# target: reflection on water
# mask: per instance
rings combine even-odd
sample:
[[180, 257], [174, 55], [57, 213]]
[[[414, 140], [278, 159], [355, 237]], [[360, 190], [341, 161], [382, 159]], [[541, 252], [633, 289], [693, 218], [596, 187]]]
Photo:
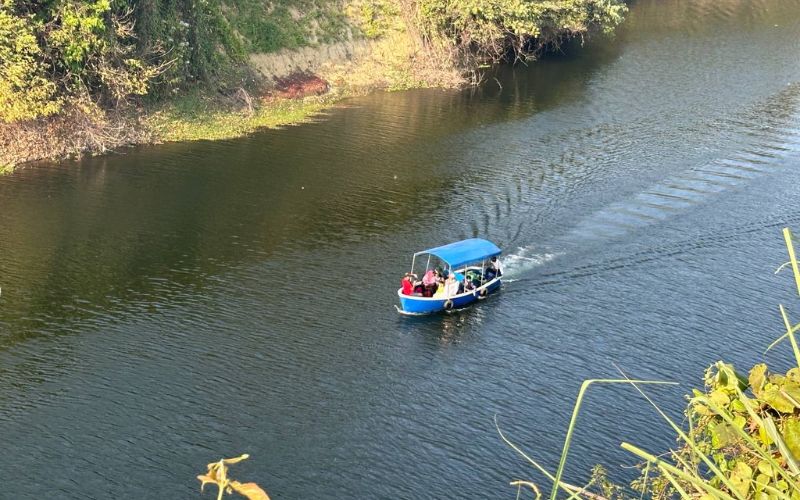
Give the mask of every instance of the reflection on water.
[[[637, 1], [618, 35], [572, 46], [529, 67], [501, 67], [487, 76], [485, 86], [461, 91], [424, 90], [355, 98], [313, 124], [260, 133], [238, 140], [135, 148], [110, 156], [29, 168], [0, 179], [0, 369], [0, 418], [8, 460], [0, 461], [0, 474], [19, 479], [5, 489], [14, 498], [128, 497], [145, 483], [169, 498], [196, 495], [194, 476], [210, 459], [250, 452], [240, 476], [256, 479], [276, 498], [498, 497], [512, 478], [533, 476], [521, 460], [499, 441], [492, 419], [498, 414], [505, 431], [543, 461], [553, 465], [580, 380], [615, 375], [615, 363], [636, 377], [678, 379], [685, 387], [656, 394], [665, 408], [678, 411], [687, 385], [697, 383], [703, 366], [721, 356], [742, 365], [750, 364], [753, 344], [766, 346], [775, 303], [788, 301], [792, 283], [770, 271], [784, 260], [779, 229], [797, 223], [800, 75], [797, 0], [713, 1]], [[395, 313], [395, 287], [413, 251], [472, 236], [488, 237], [504, 248], [508, 278], [501, 293], [474, 307], [439, 316], [409, 319]], [[654, 450], [673, 444], [634, 394], [604, 388], [586, 404], [567, 473], [577, 481], [595, 463], [632, 463], [616, 446], [624, 438]]]

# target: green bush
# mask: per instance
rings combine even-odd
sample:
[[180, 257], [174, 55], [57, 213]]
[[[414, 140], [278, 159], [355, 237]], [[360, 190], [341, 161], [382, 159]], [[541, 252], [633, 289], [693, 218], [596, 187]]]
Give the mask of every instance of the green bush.
[[4, 2], [0, 7], [0, 119], [7, 122], [37, 118], [60, 112], [62, 104], [55, 83], [46, 76], [43, 51], [36, 40], [35, 21], [31, 16], [17, 16], [10, 10], [10, 2]]
[[0, 119], [7, 122], [34, 119], [60, 112], [68, 102], [91, 109], [98, 100], [120, 106], [129, 96], [146, 94], [149, 83], [159, 71], [157, 67], [147, 64], [135, 56], [133, 22], [124, 8], [112, 9], [111, 0], [58, 0], [40, 3], [5, 0], [0, 4]]
[[535, 53], [545, 45], [559, 43], [562, 39], [584, 35], [593, 30], [609, 31], [622, 21], [627, 8], [622, 0], [557, 0], [549, 1], [513, 0], [417, 0], [421, 19], [421, 27], [431, 39], [441, 37], [453, 46], [460, 47], [463, 51], [496, 60], [504, 59], [510, 51], [515, 57], [525, 57]]

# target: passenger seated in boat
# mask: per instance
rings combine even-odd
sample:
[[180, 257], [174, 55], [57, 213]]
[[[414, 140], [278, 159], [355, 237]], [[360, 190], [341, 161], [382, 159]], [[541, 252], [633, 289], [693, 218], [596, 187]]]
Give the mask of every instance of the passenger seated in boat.
[[415, 290], [416, 280], [417, 276], [414, 274], [409, 272], [401, 279], [402, 295], [416, 295]]
[[459, 283], [456, 279], [455, 275], [451, 272], [448, 277], [444, 284], [445, 288], [445, 293], [447, 297], [452, 297], [458, 294], [459, 288]]
[[434, 293], [436, 289], [437, 282], [437, 278], [436, 273], [433, 269], [428, 269], [424, 275], [422, 281], [423, 291], [423, 295], [427, 297], [431, 297]]
[[444, 298], [446, 295], [445, 289], [445, 285], [443, 281], [439, 281], [435, 292], [433, 295], [434, 298]]
[[481, 283], [481, 275], [480, 271], [470, 269], [465, 272], [465, 283], [469, 283], [469, 289], [477, 288]]

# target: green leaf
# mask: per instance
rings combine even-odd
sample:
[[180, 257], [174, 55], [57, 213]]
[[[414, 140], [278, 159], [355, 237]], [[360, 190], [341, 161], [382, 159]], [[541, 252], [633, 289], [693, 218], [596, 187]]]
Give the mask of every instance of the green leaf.
[[715, 390], [710, 393], [708, 397], [711, 403], [715, 406], [721, 408], [725, 408], [730, 404], [730, 399], [727, 394], [726, 394], [720, 390]]
[[761, 363], [754, 366], [750, 371], [748, 380], [751, 388], [754, 394], [759, 397], [765, 383], [766, 383], [767, 364]]
[[795, 407], [794, 404], [780, 393], [780, 386], [772, 384], [767, 384], [761, 395], [762, 400], [776, 410], [783, 413], [792, 413]]
[[733, 469], [730, 478], [731, 482], [738, 493], [743, 497], [747, 497], [750, 490], [751, 480], [753, 472], [750, 466], [741, 461], [736, 463], [736, 465]]
[[756, 491], [759, 492], [763, 490], [765, 486], [769, 484], [771, 479], [768, 475], [762, 474], [758, 474], [756, 478], [756, 482], [755, 487]]
[[715, 424], [709, 424], [709, 429], [711, 433], [711, 444], [715, 449], [719, 449], [723, 448], [735, 440], [737, 436], [734, 429], [726, 423], [722, 422]]
[[765, 446], [771, 446], [774, 442], [774, 441], [769, 434], [768, 430], [762, 426], [758, 426], [758, 434], [761, 441]]
[[784, 421], [782, 428], [782, 436], [789, 450], [795, 458], [795, 460], [800, 459], [800, 420], [797, 418], [791, 418]]
[[800, 407], [800, 386], [796, 383], [792, 382], [787, 379], [781, 388], [785, 397], [797, 407]]

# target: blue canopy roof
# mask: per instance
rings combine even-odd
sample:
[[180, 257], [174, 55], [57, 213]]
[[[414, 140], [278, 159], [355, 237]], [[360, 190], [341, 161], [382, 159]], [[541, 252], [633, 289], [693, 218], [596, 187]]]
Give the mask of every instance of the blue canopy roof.
[[416, 253], [414, 257], [424, 254], [430, 254], [435, 256], [445, 262], [452, 268], [501, 254], [501, 251], [495, 244], [487, 240], [477, 238], [473, 238], [426, 250]]

